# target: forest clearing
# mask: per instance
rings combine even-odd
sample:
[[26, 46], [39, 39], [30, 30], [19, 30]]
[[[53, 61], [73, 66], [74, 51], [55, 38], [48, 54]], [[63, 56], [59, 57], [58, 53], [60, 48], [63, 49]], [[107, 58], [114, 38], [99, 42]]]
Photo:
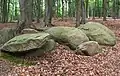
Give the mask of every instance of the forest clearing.
[[118, 0], [75, 0], [31, 0], [0, 0], [1, 5], [0, 6], [0, 76], [120, 76], [120, 20], [119, 5], [120, 1]]

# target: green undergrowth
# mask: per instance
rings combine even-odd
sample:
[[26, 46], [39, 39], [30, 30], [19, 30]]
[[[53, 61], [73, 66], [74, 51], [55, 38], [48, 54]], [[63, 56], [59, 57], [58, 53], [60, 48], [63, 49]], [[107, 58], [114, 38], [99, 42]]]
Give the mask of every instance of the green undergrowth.
[[7, 53], [1, 52], [0, 59], [2, 59], [6, 60], [10, 62], [14, 65], [29, 66], [32, 65], [36, 64], [35, 63], [26, 59], [20, 57], [14, 56], [11, 55]]

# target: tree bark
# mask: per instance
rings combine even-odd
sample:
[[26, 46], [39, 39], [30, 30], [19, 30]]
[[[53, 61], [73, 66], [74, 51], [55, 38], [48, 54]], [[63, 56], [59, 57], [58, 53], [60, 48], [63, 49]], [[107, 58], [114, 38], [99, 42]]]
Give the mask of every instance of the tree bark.
[[116, 13], [116, 17], [118, 20], [119, 16], [119, 11], [120, 13], [119, 8], [120, 10], [119, 5], [120, 1], [118, 0], [116, 0], [116, 9], [117, 7], [116, 11], [117, 9]]
[[40, 20], [40, 13], [41, 15], [40, 10], [41, 12], [40, 8], [41, 0], [37, 0], [37, 23], [41, 22], [40, 21], [39, 18]]
[[81, 12], [80, 14], [81, 10], [80, 5], [81, 1], [80, 0], [76, 0], [76, 27], [80, 26], [80, 20]]
[[89, 13], [88, 8], [89, 0], [86, 0], [86, 18], [88, 18]]
[[46, 0], [46, 5], [45, 18], [45, 26], [52, 26], [52, 22], [51, 24], [52, 18], [52, 12], [53, 0]]
[[113, 5], [112, 10], [112, 18], [115, 19], [115, 11], [116, 3], [115, 5], [116, 1], [114, 0], [113, 3], [112, 7]]
[[93, 10], [93, 19], [95, 19], [96, 13], [96, 2], [98, 1], [95, 0], [95, 2]]
[[7, 0], [3, 0], [2, 3], [2, 22], [5, 23], [6, 23], [8, 19], [7, 20], [8, 16], [7, 18], [8, 14], [7, 10], [8, 12], [7, 7]]
[[68, 2], [68, 16], [71, 17], [72, 17], [72, 13], [71, 8], [72, 8], [71, 3], [72, 5], [72, 0], [71, 0], [69, 1]]
[[80, 23], [83, 24], [87, 23], [86, 22], [86, 12], [85, 7], [84, 0], [81, 0], [81, 16], [82, 18]]
[[62, 0], [62, 21], [64, 18], [64, 1]]
[[103, 21], [106, 21], [107, 9], [107, 0], [103, 0]]
[[28, 28], [31, 27], [32, 23], [32, 0], [19, 0], [20, 10], [20, 20], [18, 25], [16, 29], [18, 31], [15, 33], [21, 33], [21, 32], [24, 28]]

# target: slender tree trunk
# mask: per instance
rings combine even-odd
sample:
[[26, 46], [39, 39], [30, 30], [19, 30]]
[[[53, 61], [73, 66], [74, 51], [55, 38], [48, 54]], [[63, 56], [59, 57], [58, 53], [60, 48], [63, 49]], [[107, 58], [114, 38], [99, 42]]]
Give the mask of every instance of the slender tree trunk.
[[89, 17], [93, 16], [92, 15], [92, 10], [90, 6], [89, 7], [88, 11], [89, 9]]
[[71, 17], [72, 17], [72, 13], [71, 15], [72, 11], [71, 10], [72, 6], [71, 8], [72, 1], [70, 0], [68, 3], [68, 16]]
[[113, 0], [113, 4], [112, 7], [113, 5], [112, 10], [112, 18], [115, 19], [115, 13], [116, 9], [115, 11], [116, 2], [117, 1]]
[[80, 14], [81, 10], [81, 6], [80, 8], [81, 1], [80, 0], [76, 0], [76, 27], [80, 26], [80, 18], [81, 12]]
[[97, 4], [98, 12], [98, 17], [100, 18], [101, 17], [100, 12], [101, 12], [100, 7], [100, 0], [98, 0]]
[[52, 26], [52, 22], [51, 24], [52, 18], [52, 12], [53, 0], [46, 0], [46, 8], [45, 21], [45, 26]]
[[17, 2], [15, 0], [15, 20], [19, 19], [18, 18], [17, 7]]
[[52, 12], [53, 17], [56, 18], [57, 14], [56, 13], [56, 5], [55, 5], [57, 1], [55, 0], [53, 0]]
[[106, 21], [107, 9], [107, 0], [103, 0], [103, 21]]
[[2, 14], [1, 16], [2, 12], [2, 0], [0, 0], [0, 22], [2, 22]]
[[59, 0], [57, 0], [57, 8], [56, 6], [57, 12], [57, 17], [58, 19], [59, 11]]
[[3, 0], [2, 7], [2, 22], [5, 23], [7, 22], [7, 17], [8, 19], [7, 15], [8, 16], [7, 10], [8, 12], [7, 7], [7, 0]]
[[86, 18], [88, 18], [89, 12], [88, 13], [88, 8], [89, 0], [86, 0]]
[[95, 18], [95, 8], [93, 8], [93, 21]]
[[96, 0], [95, 1], [95, 2], [93, 10], [93, 19], [95, 19], [96, 13]]
[[8, 15], [7, 13], [7, 22], [9, 20], [9, 16], [10, 6], [10, 0], [8, 0], [7, 11]]
[[68, 1], [66, 0], [65, 1], [66, 8], [65, 11], [66, 9], [65, 14], [66, 19], [68, 16], [68, 9], [67, 11], [68, 7], [67, 8], [68, 4]]
[[119, 8], [120, 4], [119, 6], [120, 1], [118, 0], [116, 0], [116, 9], [117, 7], [116, 11], [117, 9], [116, 14], [118, 20], [119, 17]]
[[64, 18], [64, 1], [62, 0], [62, 21]]
[[80, 23], [83, 24], [87, 23], [86, 22], [86, 13], [84, 1], [85, 0], [81, 0], [81, 13], [82, 17], [81, 15], [82, 18]]
[[41, 22], [40, 21], [39, 18], [40, 20], [40, 13], [41, 15], [40, 10], [40, 8], [41, 0], [37, 0], [37, 23]]

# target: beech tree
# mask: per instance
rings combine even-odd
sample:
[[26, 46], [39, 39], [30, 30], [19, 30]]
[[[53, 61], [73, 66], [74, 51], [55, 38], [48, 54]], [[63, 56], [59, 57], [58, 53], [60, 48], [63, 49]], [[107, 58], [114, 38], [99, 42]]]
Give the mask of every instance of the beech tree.
[[107, 9], [107, 0], [103, 0], [103, 21], [106, 21]]
[[53, 0], [45, 0], [46, 5], [45, 8], [46, 6], [45, 10], [46, 8], [45, 13], [45, 26], [52, 26], [51, 22], [52, 20], [52, 12]]
[[64, 0], [62, 0], [62, 21], [64, 18]]
[[88, 18], [88, 13], [89, 13], [88, 9], [89, 5], [88, 7], [89, 1], [90, 0], [85, 0], [86, 6], [85, 5], [86, 9], [86, 18]]
[[81, 13], [80, 3], [81, 5], [81, 0], [76, 0], [76, 27], [80, 26], [80, 18], [81, 14], [80, 11]]
[[7, 0], [1, 0], [2, 7], [1, 5], [2, 9], [1, 7], [2, 11], [1, 10], [2, 13], [2, 23], [6, 23], [8, 20], [8, 15], [7, 4]]
[[31, 26], [32, 24], [32, 0], [19, 0], [20, 8], [20, 18], [18, 27], [15, 29], [17, 29], [17, 33], [20, 33], [22, 29], [23, 30], [25, 28], [27, 28]]
[[81, 16], [82, 18], [80, 23], [83, 24], [87, 23], [86, 22], [86, 13], [84, 0], [81, 0]]

